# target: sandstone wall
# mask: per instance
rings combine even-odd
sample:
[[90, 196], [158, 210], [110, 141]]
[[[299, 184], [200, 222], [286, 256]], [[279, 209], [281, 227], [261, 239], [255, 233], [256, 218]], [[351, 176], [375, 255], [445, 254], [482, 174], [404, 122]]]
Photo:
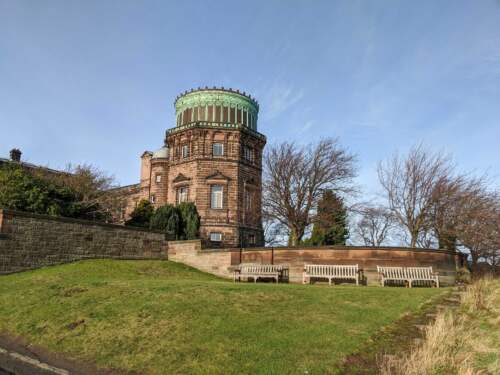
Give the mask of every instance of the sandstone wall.
[[168, 244], [168, 256], [169, 260], [186, 264], [202, 271], [214, 274], [218, 276], [227, 278], [232, 277], [231, 264], [238, 264], [233, 259], [235, 252], [232, 250], [221, 249], [215, 250], [201, 250], [201, 240], [192, 240], [190, 241], [170, 241]]
[[167, 243], [162, 233], [115, 225], [79, 220], [32, 214], [7, 210], [0, 210], [0, 273], [9, 273], [88, 258], [149, 259], [167, 259]]
[[379, 247], [378, 248], [341, 246], [301, 248], [290, 248], [286, 247], [274, 248], [266, 248], [232, 249], [208, 250], [202, 249], [199, 241], [178, 241], [169, 243], [169, 259], [182, 262], [207, 272], [210, 272], [223, 277], [231, 277], [234, 267], [240, 263], [269, 263], [287, 265], [290, 271], [290, 282], [301, 282], [304, 264], [358, 264], [363, 271], [367, 284], [378, 284], [378, 277], [375, 266], [432, 266], [434, 271], [439, 271], [441, 285], [454, 285], [457, 266], [460, 261], [459, 255], [453, 252], [430, 249], [415, 249], [391, 247]]

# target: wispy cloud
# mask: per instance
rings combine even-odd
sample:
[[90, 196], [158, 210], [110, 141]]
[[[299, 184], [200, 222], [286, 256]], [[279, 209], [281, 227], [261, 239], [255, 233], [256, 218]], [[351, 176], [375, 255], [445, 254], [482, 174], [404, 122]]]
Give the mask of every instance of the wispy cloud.
[[306, 121], [306, 122], [303, 126], [299, 127], [296, 133], [296, 134], [300, 136], [306, 134], [313, 125], [314, 123], [314, 121], [310, 120], [308, 121]]
[[274, 83], [269, 87], [261, 97], [262, 109], [263, 107], [262, 117], [267, 120], [272, 120], [291, 108], [301, 100], [304, 96], [304, 90], [295, 88], [291, 85], [283, 83]]

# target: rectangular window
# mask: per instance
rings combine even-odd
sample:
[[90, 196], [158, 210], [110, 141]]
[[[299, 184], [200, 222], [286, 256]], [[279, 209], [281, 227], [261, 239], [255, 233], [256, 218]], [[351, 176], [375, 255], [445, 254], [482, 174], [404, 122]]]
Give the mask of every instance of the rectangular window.
[[213, 108], [212, 106], [208, 106], [208, 117], [207, 121], [210, 122], [214, 121], [213, 120]]
[[214, 209], [222, 209], [223, 207], [223, 186], [219, 185], [212, 185], [211, 188], [211, 208]]
[[224, 147], [223, 143], [213, 143], [213, 156], [223, 156], [224, 154]]
[[182, 187], [178, 188], [177, 193], [177, 203], [179, 204], [183, 202], [187, 202], [188, 200], [188, 195], [189, 191], [187, 186]]
[[245, 207], [246, 211], [251, 211], [252, 205], [252, 196], [251, 192], [247, 190], [246, 192], [245, 190]]
[[236, 108], [230, 108], [230, 117], [229, 122], [233, 124], [235, 123], [235, 118]]
[[215, 122], [221, 122], [221, 106], [216, 106], [215, 109]]
[[245, 160], [252, 162], [254, 161], [254, 151], [251, 147], [245, 146], [244, 147], [244, 156], [243, 154]]
[[251, 245], [255, 245], [256, 241], [256, 237], [255, 234], [249, 234], [248, 237], [248, 243]]
[[247, 123], [247, 111], [243, 111], [242, 114], [242, 121], [243, 125], [245, 125], [246, 127]]
[[185, 158], [189, 157], [189, 144], [188, 146], [187, 144], [182, 146], [182, 157]]
[[218, 232], [211, 232], [210, 235], [210, 241], [215, 242], [221, 242], [222, 240], [222, 233]]
[[162, 178], [161, 174], [157, 174], [155, 178], [156, 183], [160, 183], [161, 181], [161, 176]]
[[154, 204], [156, 200], [155, 195], [151, 195], [150, 200], [150, 202]]
[[201, 108], [200, 106], [199, 119], [201, 121], [205, 121], [205, 108], [203, 105]]
[[191, 118], [192, 110], [189, 108], [184, 111], [184, 124], [187, 124], [191, 122]]
[[228, 123], [228, 107], [223, 107], [223, 121], [224, 123]]

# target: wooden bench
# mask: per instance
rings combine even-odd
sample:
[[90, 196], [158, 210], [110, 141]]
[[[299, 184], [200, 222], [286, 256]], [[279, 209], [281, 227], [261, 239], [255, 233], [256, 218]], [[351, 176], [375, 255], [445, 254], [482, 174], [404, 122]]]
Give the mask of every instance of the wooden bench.
[[252, 277], [255, 283], [258, 278], [273, 278], [278, 284], [279, 280], [284, 280], [287, 276], [288, 272], [288, 268], [284, 266], [280, 265], [264, 264], [241, 264], [238, 268], [234, 270], [233, 281], [241, 281], [241, 277], [246, 277], [248, 281]]
[[403, 281], [411, 288], [413, 282], [418, 281], [429, 281], [434, 282], [435, 286], [439, 288], [439, 278], [437, 272], [433, 272], [432, 267], [393, 267], [377, 266], [377, 271], [379, 275], [382, 286], [385, 286], [386, 281]]
[[309, 278], [309, 283], [312, 278], [327, 278], [330, 286], [333, 279], [353, 279], [356, 283], [356, 285], [359, 285], [361, 271], [358, 267], [358, 265], [325, 265], [307, 264], [304, 266], [303, 279], [303, 283], [305, 284]]

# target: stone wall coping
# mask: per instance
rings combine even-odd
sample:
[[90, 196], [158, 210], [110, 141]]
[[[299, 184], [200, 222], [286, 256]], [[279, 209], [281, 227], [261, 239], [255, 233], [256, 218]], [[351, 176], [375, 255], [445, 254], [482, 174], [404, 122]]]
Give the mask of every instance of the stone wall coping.
[[182, 244], [197, 243], [201, 243], [201, 240], [197, 239], [193, 239], [195, 240], [182, 240], [168, 241], [169, 244]]
[[[128, 226], [117, 224], [113, 224], [94, 221], [80, 219], [70, 218], [58, 216], [54, 216], [38, 214], [27, 212], [0, 208], [0, 218], [4, 215], [9, 215], [13, 216], [47, 220], [66, 223], [72, 223], [85, 225], [90, 226], [98, 226], [111, 229], [116, 229], [127, 230], [150, 233], [164, 234], [164, 232], [138, 227]], [[1, 225], [0, 228], [1, 231]]]
[[364, 246], [320, 246], [314, 247], [308, 246], [300, 247], [291, 247], [284, 246], [280, 247], [266, 247], [244, 248], [218, 248], [204, 249], [200, 250], [201, 253], [224, 252], [239, 252], [240, 250], [244, 252], [255, 251], [287, 251], [320, 250], [324, 251], [347, 250], [380, 250], [397, 251], [420, 252], [447, 253], [445, 254], [458, 255], [461, 253], [455, 251], [425, 248], [415, 248], [391, 246], [376, 247]]

